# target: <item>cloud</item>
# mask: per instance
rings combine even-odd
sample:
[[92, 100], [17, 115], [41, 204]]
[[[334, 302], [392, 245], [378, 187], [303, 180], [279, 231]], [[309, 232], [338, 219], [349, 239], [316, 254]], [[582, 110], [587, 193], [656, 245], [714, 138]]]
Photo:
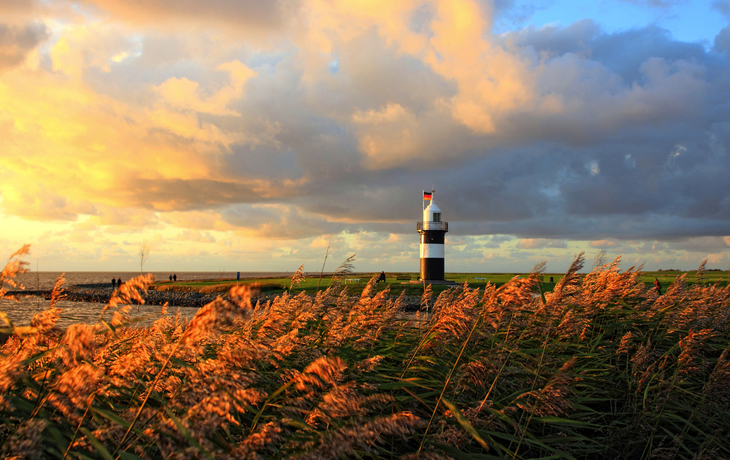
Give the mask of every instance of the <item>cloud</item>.
[[184, 111], [191, 111], [217, 115], [238, 115], [238, 113], [227, 108], [228, 104], [242, 96], [244, 86], [247, 80], [256, 76], [256, 73], [237, 60], [229, 63], [221, 64], [215, 69], [230, 72], [230, 85], [222, 87], [212, 94], [202, 94], [200, 83], [183, 78], [181, 79], [173, 77], [168, 79], [156, 88], [167, 104], [173, 108]]
[[523, 239], [519, 240], [516, 246], [519, 249], [534, 249], [557, 248], [567, 248], [566, 242], [561, 240], [554, 240], [542, 238], [531, 238], [527, 239]]
[[283, 26], [299, 9], [299, 2], [268, 1], [264, 2], [252, 0], [231, 0], [191, 1], [181, 5], [177, 2], [166, 0], [86, 0], [82, 2], [94, 7], [113, 18], [123, 20], [135, 24], [161, 26], [187, 24], [198, 24], [208, 27], [223, 25], [231, 29], [235, 27], [240, 30], [266, 30]]
[[6, 13], [21, 12], [25, 12], [33, 10], [37, 3], [35, 0], [0, 0], [0, 11]]
[[591, 242], [588, 244], [592, 247], [605, 249], [606, 248], [612, 248], [617, 246], [617, 242], [616, 241], [606, 240], [596, 240]]
[[719, 52], [725, 53], [727, 54], [730, 47], [730, 27], [725, 27], [717, 34], [714, 40], [714, 49]]
[[621, 244], [635, 240], [673, 242], [726, 236], [730, 214], [728, 107], [729, 92], [725, 32], [718, 35], [714, 50], [672, 39], [671, 33], [653, 25], [608, 34], [590, 18], [565, 26], [528, 27], [496, 34], [495, 23], [531, 14], [514, 2], [408, 1], [382, 4], [308, 1], [290, 5], [276, 3], [192, 2], [187, 9], [168, 1], [128, 2], [99, 0], [39, 7], [0, 30], [0, 136], [4, 139], [0, 192], [4, 213], [40, 221], [89, 221], [112, 228], [177, 228], [179, 232], [217, 232], [284, 240], [345, 234], [375, 256], [364, 241], [372, 237], [379, 250], [408, 251], [393, 235], [414, 235], [421, 190], [434, 188], [452, 237], [465, 242], [459, 253], [475, 262], [488, 249], [502, 250], [516, 236], [518, 249], [566, 248], [570, 240]]
[[671, 243], [672, 248], [676, 250], [704, 253], [720, 252], [724, 251], [727, 253], [730, 249], [730, 237], [722, 237], [708, 236], [706, 237], [699, 237], [691, 238]]
[[218, 240], [208, 232], [202, 232], [195, 230], [185, 230], [175, 237], [176, 241], [199, 243], [214, 243]]
[[14, 67], [24, 62], [29, 53], [36, 49], [38, 45], [49, 38], [49, 30], [43, 23], [35, 22], [20, 26], [10, 25], [0, 23], [0, 72], [7, 68]]
[[131, 208], [121, 209], [113, 207], [104, 207], [86, 221], [86, 226], [94, 225], [97, 229], [100, 226], [112, 226], [146, 228], [153, 228], [159, 224], [159, 218], [155, 213], [148, 210]]
[[712, 7], [719, 11], [720, 12], [727, 17], [730, 18], [730, 1], [726, 0], [714, 0], [712, 3]]
[[255, 235], [273, 239], [296, 238], [306, 238], [326, 234], [337, 234], [346, 229], [343, 224], [332, 222], [318, 216], [302, 212], [296, 207], [285, 205], [271, 204], [273, 205], [239, 205], [226, 208], [221, 214], [222, 220], [230, 225], [251, 231]]
[[63, 196], [51, 192], [45, 187], [39, 186], [29, 190], [5, 190], [2, 196], [2, 205], [6, 211], [12, 214], [26, 219], [37, 220], [51, 220], [72, 221], [76, 219], [78, 211], [82, 210], [88, 213], [92, 213], [93, 209], [80, 209], [70, 202]]

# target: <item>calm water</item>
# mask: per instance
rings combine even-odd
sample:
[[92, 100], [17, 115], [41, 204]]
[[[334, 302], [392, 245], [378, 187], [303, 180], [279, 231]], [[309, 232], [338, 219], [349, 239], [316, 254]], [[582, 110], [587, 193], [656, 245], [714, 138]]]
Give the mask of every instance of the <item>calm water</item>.
[[[73, 285], [103, 283], [108, 283], [111, 288], [111, 278], [126, 280], [139, 276], [139, 272], [65, 272], [66, 285]], [[35, 290], [52, 289], [58, 277], [61, 276], [62, 272], [29, 272], [17, 277], [16, 280], [24, 284], [27, 290]], [[236, 279], [236, 272], [176, 272], [177, 281], [194, 280], [227, 279]], [[280, 277], [290, 277], [294, 273], [280, 272], [241, 272], [241, 278]], [[173, 272], [145, 272], [154, 275], [157, 280], [167, 280]]]
[[[80, 302], [61, 301], [56, 305], [63, 310], [57, 326], [64, 328], [75, 323], [82, 323], [93, 324], [98, 320], [102, 311], [104, 304]], [[28, 297], [18, 302], [7, 300], [0, 300], [0, 310], [6, 313], [15, 326], [28, 326], [33, 315], [48, 308], [50, 301], [37, 297]], [[149, 325], [161, 316], [162, 307], [157, 305], [141, 305], [138, 310], [137, 306], [133, 306], [129, 316], [141, 320], [138, 324]], [[179, 309], [182, 317], [191, 319], [199, 309], [190, 307], [168, 307], [167, 316], [174, 316]], [[106, 312], [104, 318], [108, 322], [111, 318], [111, 312]], [[5, 326], [0, 320], [0, 326]]]
[[[25, 297], [18, 302], [7, 300], [0, 300], [0, 310], [7, 314], [11, 321], [17, 326], [29, 324], [33, 315], [48, 308], [51, 302], [39, 297]], [[97, 321], [102, 310], [104, 304], [81, 302], [61, 301], [56, 305], [63, 310], [58, 324], [61, 328], [79, 322], [93, 323]], [[73, 285], [107, 283], [111, 291], [111, 281], [112, 277], [126, 281], [140, 274], [133, 272], [67, 272], [65, 276], [66, 286]], [[29, 290], [48, 290], [52, 289], [61, 272], [30, 272], [16, 278]], [[131, 314], [132, 318], [144, 319], [139, 324], [148, 325], [160, 317], [162, 307], [155, 305], [142, 305], [133, 307]], [[236, 272], [176, 272], [177, 280], [235, 279]], [[289, 276], [293, 273], [278, 272], [241, 272], [241, 279], [249, 278]], [[181, 316], [192, 319], [198, 308], [190, 307], [169, 307], [167, 314], [173, 316], [180, 310]], [[152, 272], [157, 280], [167, 280], [170, 272]], [[111, 316], [108, 311], [104, 319], [109, 320]], [[0, 320], [0, 327], [4, 326]]]

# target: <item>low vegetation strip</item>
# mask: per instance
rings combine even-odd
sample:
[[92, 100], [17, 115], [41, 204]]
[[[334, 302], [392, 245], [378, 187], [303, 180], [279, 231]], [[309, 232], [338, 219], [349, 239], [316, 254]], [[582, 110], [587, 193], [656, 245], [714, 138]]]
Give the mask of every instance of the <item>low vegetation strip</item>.
[[[195, 292], [203, 294], [220, 293], [227, 293], [233, 288], [240, 285], [240, 283], [230, 282], [224, 282], [219, 284], [194, 285], [176, 284], [161, 284], [150, 286], [155, 290], [161, 292]], [[286, 290], [286, 285], [279, 283], [248, 283], [247, 285], [249, 288], [259, 292], [280, 291]]]
[[[125, 284], [108, 303], [97, 324], [77, 324], [62, 332], [54, 327], [61, 312], [54, 303], [64, 295], [59, 281], [48, 310], [35, 316], [29, 327], [6, 327], [12, 335], [0, 349], [0, 438], [3, 456], [21, 458], [104, 458], [108, 459], [217, 458], [306, 459], [335, 458], [475, 459], [580, 458], [730, 458], [726, 437], [730, 429], [730, 289], [717, 285], [689, 284], [680, 276], [661, 294], [641, 281], [641, 273], [633, 269], [619, 271], [618, 260], [580, 276], [583, 259], [579, 257], [550, 293], [541, 291], [542, 266], [499, 287], [488, 283], [484, 289], [462, 286], [436, 295], [426, 288], [417, 314], [403, 315], [403, 296], [394, 298], [371, 282], [354, 298], [336, 284], [313, 295], [284, 293], [266, 302], [252, 303], [252, 288], [246, 284], [230, 288], [228, 300], [218, 299], [204, 306], [191, 321], [162, 317], [149, 327], [129, 327], [129, 311], [152, 280], [142, 276]], [[25, 268], [19, 258], [27, 249], [14, 256], [2, 274], [3, 287]]]

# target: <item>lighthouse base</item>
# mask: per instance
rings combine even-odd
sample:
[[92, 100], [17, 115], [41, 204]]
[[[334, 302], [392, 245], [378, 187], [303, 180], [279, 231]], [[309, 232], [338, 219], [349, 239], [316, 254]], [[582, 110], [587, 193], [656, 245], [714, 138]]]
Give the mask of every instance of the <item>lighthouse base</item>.
[[420, 258], [420, 271], [421, 279], [428, 281], [440, 281], [444, 280], [445, 267], [443, 258]]
[[413, 280], [411, 281], [401, 283], [404, 284], [415, 284], [419, 285], [424, 284], [439, 285], [456, 286], [461, 285], [452, 280], [427, 280], [423, 281], [419, 280]]

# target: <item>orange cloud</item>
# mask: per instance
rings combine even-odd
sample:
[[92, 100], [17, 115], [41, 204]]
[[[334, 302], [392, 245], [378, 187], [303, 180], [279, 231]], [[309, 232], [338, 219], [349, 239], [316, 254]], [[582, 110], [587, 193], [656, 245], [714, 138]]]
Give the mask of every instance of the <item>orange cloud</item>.
[[590, 248], [591, 247], [599, 248], [614, 247], [618, 245], [615, 241], [607, 240], [594, 240], [589, 243]]
[[163, 97], [164, 101], [172, 107], [181, 110], [187, 110], [217, 115], [229, 115], [238, 116], [238, 113], [227, 108], [228, 104], [242, 96], [244, 83], [249, 79], [258, 75], [253, 71], [237, 60], [219, 65], [216, 69], [226, 71], [230, 74], [231, 85], [220, 88], [215, 94], [204, 95], [198, 82], [191, 81], [186, 78], [178, 78], [172, 77], [161, 84], [156, 89]]
[[125, 101], [100, 94], [85, 82], [84, 75], [94, 66], [103, 70], [119, 51], [119, 46], [107, 46], [104, 40], [108, 34], [98, 25], [76, 27], [71, 25], [63, 29], [49, 53], [54, 73], [39, 70], [37, 62], [29, 62], [4, 73], [0, 79], [0, 133], [3, 137], [4, 180], [0, 184], [3, 208], [9, 213], [35, 219], [74, 220], [78, 214], [96, 214], [96, 204], [119, 207], [138, 206], [162, 209], [175, 209], [179, 198], [190, 199], [183, 193], [177, 197], [156, 193], [152, 187], [140, 187], [140, 181], [203, 180], [219, 180], [217, 156], [227, 153], [232, 144], [249, 145], [271, 144], [279, 127], [269, 123], [264, 131], [226, 130], [200, 118], [198, 113], [238, 117], [238, 113], [229, 108], [230, 103], [243, 97], [245, 84], [257, 74], [237, 60], [221, 63], [216, 70], [228, 73], [228, 82], [212, 93], [204, 92], [200, 83], [181, 78], [171, 78], [158, 87], [159, 97], [152, 87]]
[[82, 2], [93, 5], [110, 16], [133, 24], [150, 25], [160, 28], [179, 28], [182, 23], [193, 28], [202, 26], [207, 27], [215, 26], [250, 35], [278, 29], [298, 11], [298, 1], [279, 1], [275, 0], [263, 2], [256, 0], [211, 0], [203, 2], [187, 2], [184, 7], [172, 0], [82, 0]]

